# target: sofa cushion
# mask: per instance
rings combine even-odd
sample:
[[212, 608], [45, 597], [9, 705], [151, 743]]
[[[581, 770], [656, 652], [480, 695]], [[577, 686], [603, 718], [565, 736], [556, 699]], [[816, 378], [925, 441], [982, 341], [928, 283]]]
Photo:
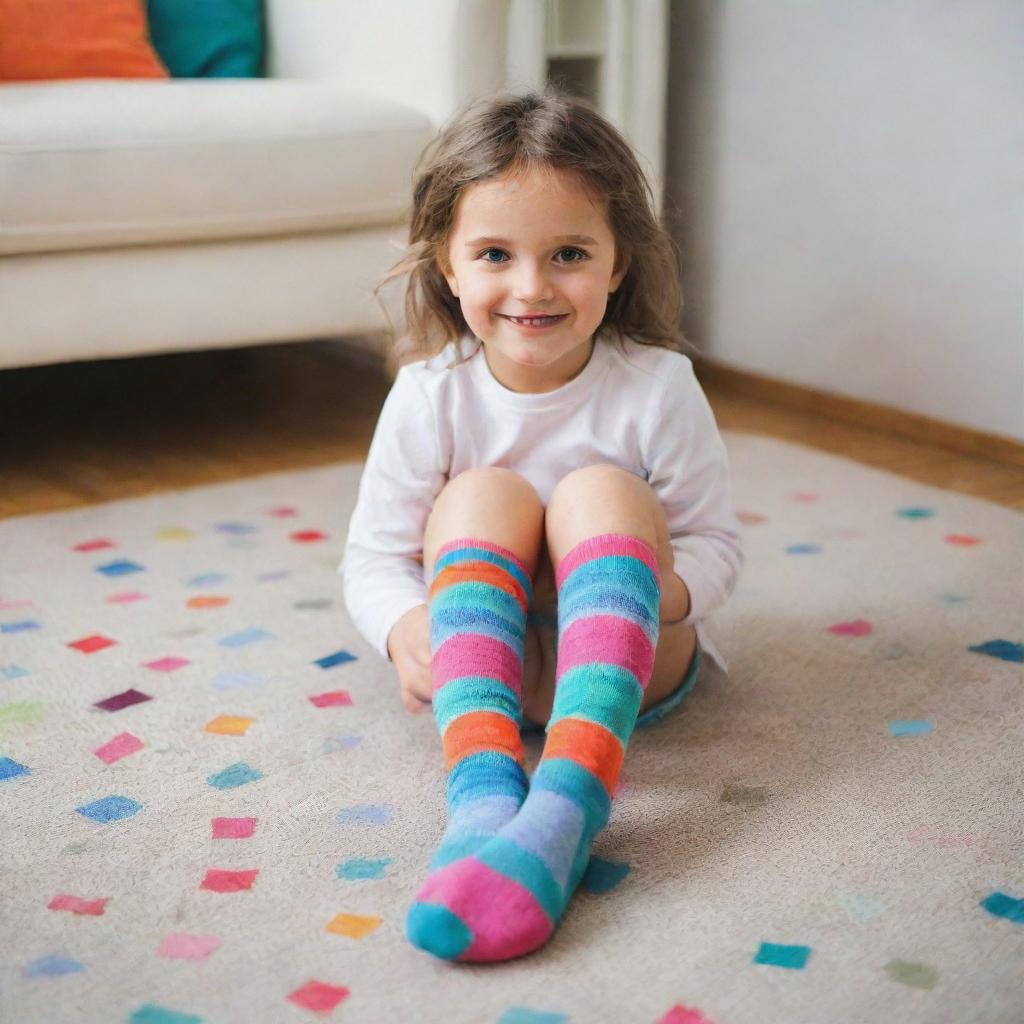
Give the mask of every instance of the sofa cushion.
[[167, 72], [154, 51], [149, 41], [143, 0], [0, 0], [0, 80], [24, 80], [100, 78], [168, 78]]
[[335, 85], [306, 81], [213, 79], [154, 82], [90, 82], [0, 85], [0, 253], [21, 253], [332, 230], [398, 221], [409, 206], [413, 164], [435, 129], [426, 115], [391, 101], [347, 92]]
[[149, 35], [160, 58], [174, 77], [262, 77], [265, 42], [263, 0], [148, 0]]

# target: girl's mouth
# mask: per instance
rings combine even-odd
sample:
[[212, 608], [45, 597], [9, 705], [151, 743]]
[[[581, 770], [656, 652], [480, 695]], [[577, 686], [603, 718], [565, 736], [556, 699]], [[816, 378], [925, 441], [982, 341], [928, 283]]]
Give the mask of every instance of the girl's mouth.
[[505, 316], [504, 318], [521, 327], [529, 329], [540, 329], [548, 327], [560, 322], [566, 318], [567, 314], [561, 314], [557, 315], [550, 315], [521, 317]]

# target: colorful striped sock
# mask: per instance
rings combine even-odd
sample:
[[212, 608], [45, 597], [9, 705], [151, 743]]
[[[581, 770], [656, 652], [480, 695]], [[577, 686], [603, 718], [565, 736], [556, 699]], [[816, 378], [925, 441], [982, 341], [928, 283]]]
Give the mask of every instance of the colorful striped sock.
[[521, 688], [526, 612], [531, 600], [531, 582], [523, 565], [511, 551], [487, 542], [464, 539], [444, 544], [436, 557], [429, 607], [432, 660], [433, 710], [442, 741], [448, 777], [449, 825], [431, 862], [431, 872], [407, 915], [406, 932], [413, 945], [449, 959], [464, 947], [467, 933], [458, 905], [435, 897], [439, 878], [444, 878], [493, 837], [520, 809], [528, 788], [520, 729], [522, 714]]
[[463, 943], [452, 943], [445, 956], [466, 961], [506, 960], [530, 952], [545, 943], [556, 927], [587, 866], [594, 838], [607, 822], [623, 758], [652, 671], [659, 630], [660, 579], [656, 552], [645, 540], [621, 534], [606, 534], [584, 540], [563, 558], [557, 569], [559, 636], [554, 704], [541, 759], [519, 814], [473, 854], [430, 877], [420, 899], [443, 904], [463, 925]]

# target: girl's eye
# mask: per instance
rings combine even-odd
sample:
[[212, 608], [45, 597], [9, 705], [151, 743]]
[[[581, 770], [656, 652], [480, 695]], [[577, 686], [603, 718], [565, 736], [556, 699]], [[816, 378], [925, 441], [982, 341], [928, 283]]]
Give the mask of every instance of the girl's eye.
[[489, 254], [496, 253], [502, 256], [506, 255], [503, 250], [495, 248], [489, 248], [480, 253], [480, 258], [483, 258], [485, 262], [492, 263], [499, 263], [504, 261], [502, 260], [493, 260], [489, 258]]
[[564, 256], [566, 253], [573, 254], [573, 257], [567, 260], [563, 260], [564, 262], [575, 263], [581, 262], [587, 258], [587, 254], [581, 250], [573, 247], [566, 247], [558, 251], [560, 255]]
[[[583, 262], [589, 257], [583, 250], [573, 247], [564, 247], [555, 254], [561, 258], [561, 262], [570, 264]], [[500, 249], [492, 247], [482, 251], [477, 257], [487, 263], [494, 264], [499, 264], [506, 261], [507, 253]], [[498, 258], [492, 258], [492, 254], [497, 254]]]

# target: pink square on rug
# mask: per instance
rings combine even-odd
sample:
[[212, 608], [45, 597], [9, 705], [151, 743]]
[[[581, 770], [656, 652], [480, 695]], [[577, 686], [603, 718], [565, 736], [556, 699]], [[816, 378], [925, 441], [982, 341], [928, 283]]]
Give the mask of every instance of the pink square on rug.
[[167, 656], [150, 662], [144, 663], [144, 667], [150, 668], [155, 671], [172, 672], [185, 666], [191, 663], [188, 659], [172, 656]]
[[349, 989], [341, 986], [335, 986], [317, 981], [311, 980], [288, 995], [288, 1000], [303, 1008], [320, 1013], [329, 1013], [343, 1000], [349, 996]]
[[972, 546], [981, 542], [981, 538], [975, 536], [967, 535], [951, 534], [944, 537], [945, 542], [959, 546]]
[[711, 1020], [703, 1015], [699, 1010], [689, 1009], [677, 1003], [662, 1017], [655, 1024], [714, 1024]]
[[144, 748], [144, 743], [129, 732], [123, 732], [112, 739], [105, 744], [93, 750], [94, 754], [107, 764], [112, 764], [124, 757]]
[[200, 887], [203, 890], [221, 893], [244, 891], [250, 890], [252, 885], [259, 873], [259, 869], [243, 870], [232, 870], [208, 869]]
[[124, 604], [130, 603], [141, 600], [147, 599], [147, 595], [137, 591], [129, 591], [108, 596], [106, 599], [107, 603]]
[[352, 706], [352, 701], [348, 692], [344, 691], [332, 691], [309, 697], [310, 702], [318, 707]]
[[212, 819], [212, 839], [235, 839], [248, 838], [253, 835], [258, 818], [252, 817], [245, 817], [235, 818], [220, 817]]
[[838, 623], [828, 627], [828, 631], [836, 635], [845, 635], [859, 637], [869, 635], [873, 630], [872, 624], [866, 620], [854, 620], [852, 621]]
[[80, 552], [89, 552], [116, 547], [109, 539], [103, 538], [96, 539], [84, 542], [74, 545], [73, 550]]
[[95, 634], [67, 644], [67, 646], [78, 650], [86, 654], [90, 654], [104, 649], [111, 646], [115, 646], [117, 642], [103, 635]]
[[75, 896], [64, 894], [58, 894], [48, 904], [48, 909], [59, 910], [65, 910], [79, 915], [92, 916], [103, 916], [105, 905], [111, 898], [103, 898], [92, 900], [86, 900]]
[[301, 543], [311, 543], [326, 539], [327, 534], [321, 531], [313, 529], [294, 532], [290, 535], [292, 540]]
[[288, 518], [297, 515], [298, 510], [292, 507], [286, 506], [281, 506], [268, 510], [267, 514], [279, 518]]
[[221, 940], [214, 936], [192, 935], [184, 933], [170, 933], [164, 939], [157, 952], [158, 956], [173, 959], [182, 959], [198, 961], [204, 960], [220, 946]]

